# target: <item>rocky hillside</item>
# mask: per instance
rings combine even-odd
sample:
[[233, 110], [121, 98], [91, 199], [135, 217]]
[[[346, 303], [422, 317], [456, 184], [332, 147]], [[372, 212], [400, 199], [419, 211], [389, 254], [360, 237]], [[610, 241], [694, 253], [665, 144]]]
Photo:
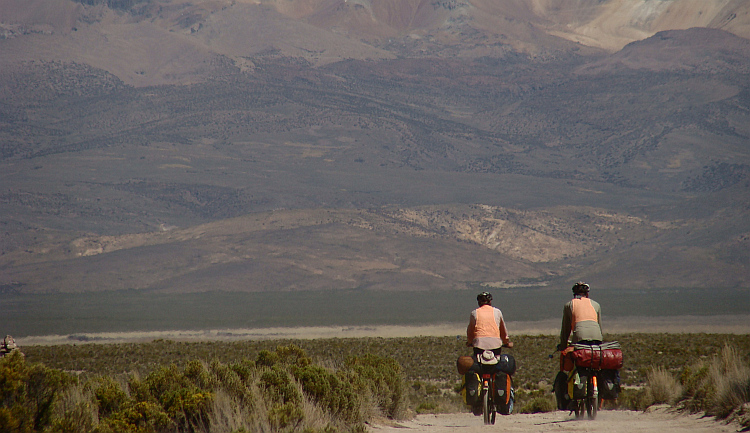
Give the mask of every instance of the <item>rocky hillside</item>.
[[615, 52], [629, 43], [647, 38], [661, 31], [699, 27], [724, 30], [742, 38], [750, 38], [750, 4], [743, 0], [549, 0], [537, 1], [451, 0], [441, 1], [409, 0], [226, 0], [191, 2], [180, 0], [0, 0], [0, 35], [3, 39], [0, 66], [27, 61], [60, 61], [86, 64], [113, 74], [128, 84], [139, 86], [173, 83], [188, 84], [220, 74], [227, 65], [251, 71], [257, 58], [295, 57], [319, 66], [347, 59], [374, 60], [402, 57], [458, 58], [503, 57], [515, 52], [539, 58], [563, 57], [573, 53]]

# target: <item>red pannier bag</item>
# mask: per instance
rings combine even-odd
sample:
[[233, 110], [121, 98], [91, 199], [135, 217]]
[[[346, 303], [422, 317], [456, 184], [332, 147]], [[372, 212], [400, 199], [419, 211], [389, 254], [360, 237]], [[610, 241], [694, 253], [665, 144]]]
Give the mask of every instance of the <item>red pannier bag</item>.
[[617, 370], [623, 367], [623, 355], [619, 343], [615, 341], [603, 343], [599, 345], [573, 344], [574, 349], [572, 356], [576, 366], [588, 368]]

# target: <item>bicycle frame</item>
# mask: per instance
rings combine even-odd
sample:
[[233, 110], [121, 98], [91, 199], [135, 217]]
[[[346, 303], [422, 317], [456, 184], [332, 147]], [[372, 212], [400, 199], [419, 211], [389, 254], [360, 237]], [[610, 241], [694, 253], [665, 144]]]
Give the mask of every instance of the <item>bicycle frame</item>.
[[497, 408], [495, 400], [495, 373], [486, 373], [484, 371], [481, 375], [482, 385], [481, 389], [483, 404], [483, 416], [484, 424], [493, 424], [495, 423]]

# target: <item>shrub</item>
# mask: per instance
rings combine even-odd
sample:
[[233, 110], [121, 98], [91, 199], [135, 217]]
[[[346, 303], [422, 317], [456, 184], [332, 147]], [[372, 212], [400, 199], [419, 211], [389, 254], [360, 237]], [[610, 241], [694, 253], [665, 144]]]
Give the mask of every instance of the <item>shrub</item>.
[[750, 401], [750, 366], [740, 357], [735, 348], [726, 345], [719, 356], [715, 357], [709, 368], [709, 376], [715, 387], [714, 397], [709, 412], [720, 419], [728, 418], [735, 411], [741, 409], [744, 404]]
[[438, 404], [432, 401], [424, 401], [420, 403], [419, 403], [415, 410], [417, 414], [432, 413], [436, 413], [438, 410]]
[[364, 357], [349, 357], [346, 362], [346, 369], [355, 387], [372, 398], [373, 402], [384, 415], [396, 419], [402, 417], [406, 409], [406, 398], [405, 387], [400, 365], [394, 359], [381, 357], [367, 353]]
[[356, 392], [352, 384], [322, 367], [314, 365], [295, 368], [294, 375], [301, 385], [303, 390], [328, 411], [348, 422], [358, 423], [363, 421], [360, 411], [362, 401]]
[[281, 403], [293, 402], [297, 402], [301, 401], [301, 395], [293, 383], [289, 372], [278, 365], [275, 365], [261, 374], [260, 381], [261, 386], [267, 391], [266, 395], [271, 401], [279, 399]]
[[144, 381], [148, 394], [141, 402], [151, 402], [155, 400], [172, 421], [179, 426], [180, 431], [190, 432], [205, 429], [212, 395], [208, 390], [202, 390], [194, 383], [193, 378], [181, 371], [174, 365], [158, 369], [148, 375]]
[[697, 412], [701, 411], [718, 419], [737, 418], [739, 422], [745, 426], [750, 425], [750, 420], [746, 415], [748, 403], [750, 399], [750, 367], [733, 346], [726, 345], [718, 355], [714, 355], [710, 361], [701, 361], [684, 368], [681, 377], [681, 382], [685, 388], [681, 407], [692, 412]]
[[29, 432], [42, 430], [51, 424], [56, 398], [66, 387], [74, 382], [74, 377], [61, 371], [47, 368], [40, 364], [28, 365], [22, 352], [16, 350], [0, 359], [0, 431]]
[[128, 400], [128, 396], [118, 383], [111, 377], [102, 377], [92, 380], [90, 386], [94, 388], [93, 394], [98, 406], [98, 415], [104, 417], [108, 416], [121, 410]]
[[522, 406], [517, 412], [524, 413], [538, 413], [551, 412], [557, 410], [556, 402], [553, 395], [545, 395], [541, 396], [536, 396]]
[[175, 424], [157, 403], [151, 402], [132, 402], [119, 411], [100, 421], [97, 431], [101, 433], [155, 433], [176, 428]]
[[53, 420], [50, 430], [51, 433], [92, 433], [99, 422], [98, 411], [98, 405], [96, 399], [88, 388], [78, 385], [74, 385], [62, 392], [55, 405]]
[[280, 430], [289, 427], [298, 427], [302, 422], [304, 418], [304, 413], [301, 406], [298, 402], [277, 403], [273, 405], [268, 414], [268, 419], [270, 424], [274, 430]]
[[675, 377], [663, 368], [659, 367], [657, 368], [652, 368], [647, 375], [647, 384], [643, 403], [646, 407], [655, 404], [673, 404], [679, 399], [682, 394], [682, 386]]

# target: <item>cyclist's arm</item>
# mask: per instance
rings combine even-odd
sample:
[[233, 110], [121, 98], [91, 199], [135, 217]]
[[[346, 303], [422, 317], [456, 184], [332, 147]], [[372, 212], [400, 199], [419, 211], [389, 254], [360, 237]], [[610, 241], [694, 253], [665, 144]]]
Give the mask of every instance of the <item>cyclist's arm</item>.
[[469, 346], [473, 346], [473, 342], [475, 338], [476, 318], [475, 314], [476, 313], [472, 312], [467, 328], [467, 340], [466, 345]]
[[566, 347], [570, 336], [572, 323], [572, 310], [569, 302], [563, 307], [563, 315], [560, 334], [560, 338], [559, 347]]

